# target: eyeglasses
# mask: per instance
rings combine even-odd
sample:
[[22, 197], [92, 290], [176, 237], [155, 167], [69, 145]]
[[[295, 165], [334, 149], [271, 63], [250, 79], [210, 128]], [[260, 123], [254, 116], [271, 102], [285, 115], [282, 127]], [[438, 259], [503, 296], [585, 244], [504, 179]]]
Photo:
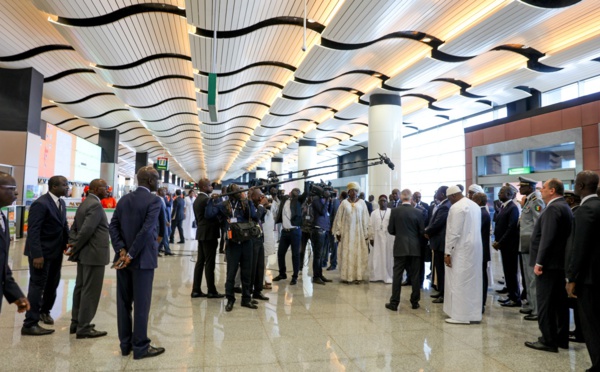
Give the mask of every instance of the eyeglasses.
[[16, 190], [17, 186], [7, 185], [0, 185], [0, 188], [7, 189], [9, 189]]

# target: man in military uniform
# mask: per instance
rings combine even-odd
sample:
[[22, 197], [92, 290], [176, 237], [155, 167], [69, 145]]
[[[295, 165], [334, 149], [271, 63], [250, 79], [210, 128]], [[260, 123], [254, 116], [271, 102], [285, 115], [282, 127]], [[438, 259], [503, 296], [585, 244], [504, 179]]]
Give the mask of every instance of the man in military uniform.
[[519, 311], [525, 315], [524, 320], [538, 321], [535, 281], [535, 276], [532, 265], [530, 267], [530, 241], [534, 226], [545, 206], [540, 193], [536, 188], [537, 181], [523, 177], [519, 177], [520, 185], [519, 191], [524, 200], [522, 210], [519, 221], [520, 229], [520, 243], [519, 250], [522, 262], [522, 266], [524, 271], [525, 284], [527, 292], [528, 303]]

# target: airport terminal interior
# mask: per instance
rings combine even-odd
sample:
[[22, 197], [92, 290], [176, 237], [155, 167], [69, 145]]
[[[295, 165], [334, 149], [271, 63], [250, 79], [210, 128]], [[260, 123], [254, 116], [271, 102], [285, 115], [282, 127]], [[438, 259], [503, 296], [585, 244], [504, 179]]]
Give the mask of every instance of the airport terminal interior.
[[[194, 190], [202, 178], [211, 181], [217, 194], [233, 183], [245, 187], [275, 183], [282, 194], [311, 181], [339, 194], [351, 183], [367, 196], [391, 195], [393, 189], [418, 191], [428, 206], [440, 186], [477, 184], [486, 195], [491, 213], [504, 185], [519, 186], [519, 176], [533, 180], [539, 188], [548, 179], [561, 180], [566, 190], [574, 190], [576, 175], [584, 170], [600, 173], [600, 0], [0, 0], [0, 170], [16, 179], [17, 201], [3, 209], [11, 239], [8, 262], [17, 283], [26, 294], [30, 277], [28, 257], [24, 255], [30, 205], [49, 191], [49, 179], [59, 174], [67, 179], [70, 191], [64, 198], [70, 225], [93, 178], [105, 179], [117, 207], [120, 199], [137, 189], [136, 172], [149, 165], [159, 173], [160, 186], [170, 193]], [[190, 298], [198, 249], [195, 232], [170, 245], [174, 256], [160, 256], [154, 278], [148, 332], [153, 345], [167, 349], [162, 356], [140, 360], [121, 355], [117, 330], [116, 270], [106, 266], [100, 301], [93, 323], [108, 336], [81, 340], [69, 333], [77, 267], [65, 258], [52, 315], [55, 333], [38, 338], [21, 335], [24, 316], [4, 298], [0, 316], [1, 370], [52, 371], [139, 370], [214, 371], [582, 371], [592, 367], [585, 343], [573, 343], [553, 354], [524, 347], [540, 335], [538, 322], [525, 320], [518, 308], [502, 307], [504, 280], [500, 253], [492, 249], [486, 310], [479, 324], [448, 324], [441, 304], [433, 302], [435, 279], [427, 262], [419, 309], [410, 308], [409, 286], [404, 286], [398, 311], [387, 310], [392, 285], [377, 280], [356, 285], [342, 283], [340, 267], [322, 271], [332, 283], [314, 285], [311, 249], [307, 249], [298, 283], [272, 280], [279, 274], [277, 253], [268, 253], [264, 279], [272, 285], [256, 309], [240, 308], [240, 297], [232, 311], [226, 311], [226, 298]], [[217, 290], [225, 294], [226, 255], [217, 253], [215, 275]], [[110, 223], [115, 205], [105, 208]], [[288, 279], [293, 263], [287, 254]]]

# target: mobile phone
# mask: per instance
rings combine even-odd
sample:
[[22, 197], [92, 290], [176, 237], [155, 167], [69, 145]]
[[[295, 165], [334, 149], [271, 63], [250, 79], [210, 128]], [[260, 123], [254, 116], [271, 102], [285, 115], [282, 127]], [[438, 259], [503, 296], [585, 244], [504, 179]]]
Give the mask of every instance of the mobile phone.
[[111, 268], [122, 268], [125, 262], [123, 261], [118, 261], [112, 264]]

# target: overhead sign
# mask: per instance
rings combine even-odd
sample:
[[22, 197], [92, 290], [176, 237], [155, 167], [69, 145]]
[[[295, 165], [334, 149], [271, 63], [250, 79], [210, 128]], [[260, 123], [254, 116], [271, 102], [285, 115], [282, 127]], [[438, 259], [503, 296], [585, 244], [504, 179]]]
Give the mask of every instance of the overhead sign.
[[158, 157], [157, 160], [157, 164], [156, 169], [160, 171], [163, 170], [163, 171], [167, 171], [168, 169], [168, 158], [164, 157]]
[[533, 172], [533, 171], [532, 167], [519, 167], [517, 168], [509, 168], [508, 170], [508, 174], [511, 175], [528, 174]]
[[210, 119], [213, 123], [218, 121], [217, 108], [217, 100], [218, 96], [217, 85], [217, 73], [209, 73], [208, 82], [208, 108]]

